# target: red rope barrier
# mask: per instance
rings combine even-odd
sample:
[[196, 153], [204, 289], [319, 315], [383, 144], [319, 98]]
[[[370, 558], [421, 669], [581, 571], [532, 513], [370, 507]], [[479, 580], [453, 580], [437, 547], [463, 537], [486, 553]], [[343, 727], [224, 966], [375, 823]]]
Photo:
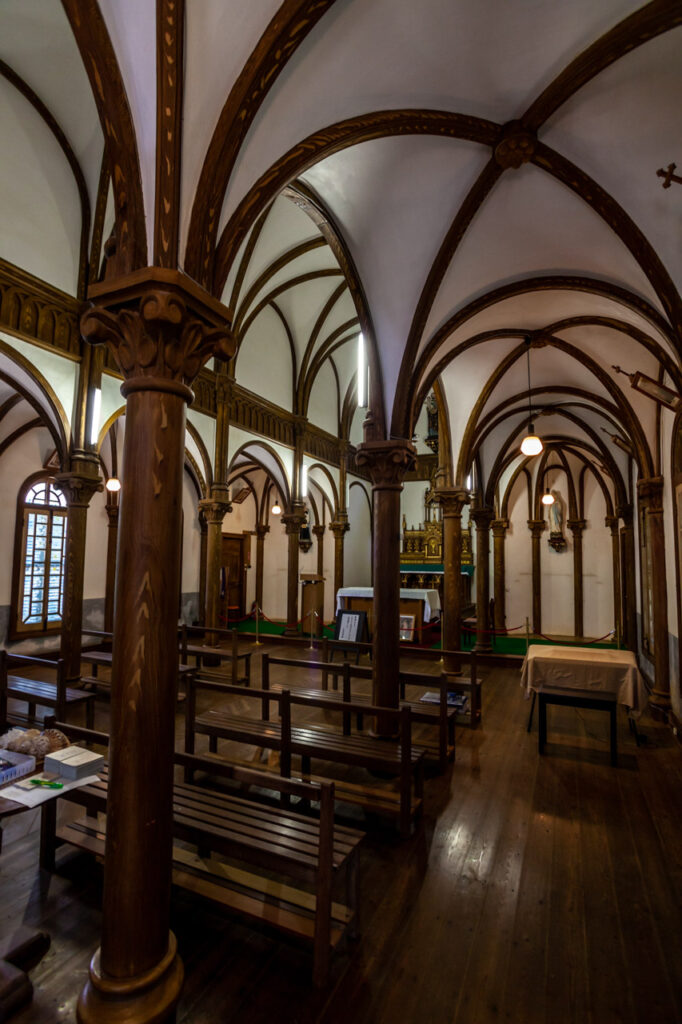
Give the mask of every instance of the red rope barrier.
[[[571, 645], [576, 647], [576, 643], [559, 640], [556, 639], [541, 633], [535, 634], [550, 642], [556, 644], [571, 646]], [[601, 642], [608, 638], [613, 636], [613, 631], [610, 631], [602, 637], [591, 641], [585, 641], [577, 645], [578, 646], [590, 646]]]

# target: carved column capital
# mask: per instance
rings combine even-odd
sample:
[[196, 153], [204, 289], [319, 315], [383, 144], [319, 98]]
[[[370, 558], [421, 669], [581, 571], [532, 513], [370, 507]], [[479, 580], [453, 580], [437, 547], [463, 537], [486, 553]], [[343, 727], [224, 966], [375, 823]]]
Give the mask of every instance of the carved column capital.
[[492, 523], [495, 518], [494, 510], [489, 508], [479, 508], [471, 509], [470, 516], [474, 522], [478, 531], [489, 530]]
[[203, 514], [208, 525], [217, 526], [222, 524], [224, 516], [233, 510], [231, 503], [212, 498], [202, 500], [198, 503], [199, 511]]
[[346, 516], [343, 517], [339, 514], [336, 520], [332, 521], [329, 525], [329, 529], [334, 535], [336, 539], [341, 539], [344, 535], [344, 534], [350, 530], [350, 525]]
[[494, 538], [499, 539], [504, 538], [510, 524], [509, 519], [503, 518], [499, 518], [492, 521], [491, 526]]
[[281, 516], [281, 522], [284, 524], [287, 535], [298, 534], [305, 521], [305, 506], [300, 502], [293, 502], [290, 509]]
[[571, 530], [574, 535], [578, 534], [582, 534], [585, 529], [587, 524], [585, 519], [580, 519], [570, 520], [569, 518], [566, 522], [567, 527]]
[[119, 515], [119, 505], [106, 502], [105, 508], [107, 513], [109, 526], [114, 527], [118, 525]]
[[540, 538], [547, 525], [544, 519], [542, 520], [528, 520], [527, 523], [529, 529], [534, 538]]
[[656, 514], [661, 514], [663, 510], [663, 495], [664, 481], [662, 476], [645, 478], [638, 481], [637, 489], [639, 500], [647, 503], [647, 508], [648, 512]]
[[441, 508], [443, 517], [460, 516], [464, 507], [470, 500], [469, 492], [463, 488], [439, 488], [436, 492], [436, 497]]
[[358, 446], [356, 454], [356, 465], [368, 471], [374, 489], [389, 490], [401, 490], [405, 474], [416, 464], [416, 449], [410, 441], [397, 439], [387, 441], [379, 440], [366, 441]]
[[613, 516], [606, 515], [604, 522], [606, 527], [610, 529], [612, 535], [618, 532], [619, 526], [619, 515], [611, 515]]
[[234, 354], [236, 343], [231, 331], [229, 310], [180, 271], [157, 267], [148, 267], [123, 277], [92, 286], [89, 294], [95, 304], [81, 316], [81, 332], [86, 339], [95, 344], [107, 344], [125, 380], [121, 391], [125, 395], [132, 390], [163, 390], [178, 393], [191, 400], [189, 385], [208, 359], [215, 356], [227, 360]]
[[624, 527], [632, 529], [633, 519], [633, 507], [631, 503], [626, 503], [628, 504], [617, 506], [616, 513], [617, 517], [623, 520]]
[[103, 490], [103, 484], [100, 476], [85, 472], [72, 471], [58, 474], [54, 479], [55, 486], [63, 493], [69, 507], [87, 508], [94, 494]]
[[270, 531], [270, 527], [271, 526], [259, 523], [256, 525], [255, 532], [258, 539], [264, 538]]
[[312, 532], [317, 538], [321, 538], [324, 536], [326, 528], [324, 525], [316, 525], [312, 527]]

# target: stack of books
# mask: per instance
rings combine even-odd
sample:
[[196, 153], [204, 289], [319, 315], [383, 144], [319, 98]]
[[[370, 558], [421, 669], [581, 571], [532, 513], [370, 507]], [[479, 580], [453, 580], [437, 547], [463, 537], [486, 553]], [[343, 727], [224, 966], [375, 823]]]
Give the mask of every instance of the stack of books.
[[78, 746], [72, 745], [49, 754], [45, 756], [44, 770], [57, 775], [66, 780], [73, 781], [97, 774], [102, 768], [104, 764], [104, 757], [97, 753]]
[[[468, 695], [460, 693], [448, 692], [447, 697], [447, 702], [448, 706], [456, 708], [460, 712], [464, 712], [468, 701]], [[440, 693], [432, 691], [427, 691], [419, 698], [421, 702], [438, 705], [440, 702]]]
[[14, 781], [22, 777], [34, 773], [36, 766], [35, 756], [20, 753], [3, 749], [0, 749], [0, 786]]

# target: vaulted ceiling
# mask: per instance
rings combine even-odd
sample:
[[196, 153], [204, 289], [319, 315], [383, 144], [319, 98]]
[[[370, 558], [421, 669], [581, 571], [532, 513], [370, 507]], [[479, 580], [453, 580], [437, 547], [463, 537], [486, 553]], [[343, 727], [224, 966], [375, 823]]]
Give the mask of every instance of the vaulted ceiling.
[[[410, 437], [426, 394], [438, 378], [447, 404], [456, 478], [476, 464], [486, 487], [509, 471], [528, 419], [526, 337], [530, 336], [532, 399], [538, 430], [627, 478], [630, 447], [640, 476], [658, 473], [673, 418], [612, 368], [638, 371], [681, 391], [682, 184], [665, 189], [657, 172], [681, 156], [682, 6], [678, 0], [657, 0], [644, 6], [629, 0], [420, 0], [274, 0], [160, 4], [160, 12], [184, 11], [184, 44], [176, 22], [159, 25], [153, 0], [5, 0], [0, 11], [0, 211], [3, 227], [0, 256], [80, 298], [100, 270], [101, 246], [116, 217], [119, 270], [168, 258], [235, 307], [241, 345], [267, 346], [268, 332], [287, 338], [292, 352], [289, 409], [310, 416], [314, 379], [324, 381], [339, 429], [354, 387], [352, 341], [362, 327], [372, 346], [372, 403], [387, 435]], [[181, 82], [169, 72], [169, 88], [182, 89], [182, 122], [173, 143], [179, 175], [166, 187], [157, 167], [157, 39], [185, 65]], [[237, 358], [251, 388], [284, 404], [282, 380], [270, 381], [266, 363], [258, 380], [243, 348]], [[177, 212], [170, 240], [157, 232], [161, 199]]]

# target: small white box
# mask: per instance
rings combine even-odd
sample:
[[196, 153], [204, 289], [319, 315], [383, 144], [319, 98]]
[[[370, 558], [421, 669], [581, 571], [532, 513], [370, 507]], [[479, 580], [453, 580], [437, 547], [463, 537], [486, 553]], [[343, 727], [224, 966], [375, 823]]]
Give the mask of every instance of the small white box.
[[74, 780], [97, 774], [102, 768], [104, 764], [104, 757], [97, 753], [78, 746], [69, 746], [45, 756], [44, 769], [47, 772], [55, 773], [65, 779]]

